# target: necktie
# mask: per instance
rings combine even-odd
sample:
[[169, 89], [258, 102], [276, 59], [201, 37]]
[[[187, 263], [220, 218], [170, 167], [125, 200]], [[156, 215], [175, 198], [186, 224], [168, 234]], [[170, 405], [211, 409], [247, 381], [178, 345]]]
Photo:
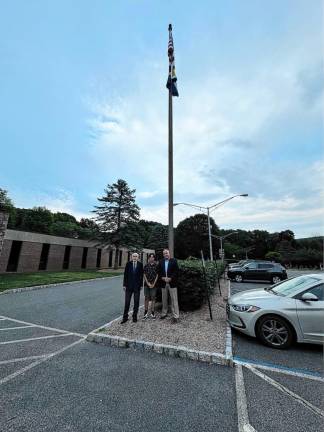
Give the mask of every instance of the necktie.
[[133, 262], [133, 270], [135, 273], [136, 269], [136, 262]]

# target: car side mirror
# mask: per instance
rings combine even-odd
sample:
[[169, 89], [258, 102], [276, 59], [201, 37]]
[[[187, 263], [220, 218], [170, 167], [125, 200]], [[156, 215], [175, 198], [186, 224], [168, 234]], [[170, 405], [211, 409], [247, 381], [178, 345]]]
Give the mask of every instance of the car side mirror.
[[308, 292], [309, 293], [305, 293], [301, 296], [301, 300], [304, 301], [317, 301], [319, 300], [317, 296], [313, 294]]

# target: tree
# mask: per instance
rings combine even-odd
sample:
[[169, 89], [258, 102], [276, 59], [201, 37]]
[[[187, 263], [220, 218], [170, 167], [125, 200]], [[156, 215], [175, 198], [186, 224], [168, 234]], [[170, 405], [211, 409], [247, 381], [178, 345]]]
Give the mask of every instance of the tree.
[[[175, 234], [175, 249], [177, 257], [184, 259], [190, 256], [200, 258], [202, 249], [205, 256], [209, 258], [208, 219], [206, 214], [197, 214], [196, 215], [186, 218], [178, 224]], [[212, 218], [210, 218], [211, 228], [211, 232], [214, 236], [219, 234], [219, 229]], [[213, 239], [214, 247], [216, 242]], [[215, 247], [213, 249], [215, 253]]]
[[53, 214], [53, 221], [56, 222], [64, 222], [77, 224], [77, 221], [75, 217], [67, 213], [61, 212], [57, 212]]
[[12, 201], [8, 196], [8, 192], [0, 187], [0, 211], [2, 211], [9, 214], [8, 228], [12, 228], [15, 224], [16, 216], [16, 210]]
[[17, 209], [16, 224], [16, 228], [24, 231], [28, 231], [47, 234], [51, 234], [52, 230], [53, 219], [53, 215], [50, 210], [49, 210], [44, 207], [35, 207], [32, 209]]
[[122, 235], [122, 227], [131, 222], [135, 222], [139, 220], [140, 209], [135, 202], [135, 189], [131, 190], [125, 180], [120, 179], [111, 185], [108, 184], [104, 191], [105, 195], [97, 199], [101, 204], [95, 207], [93, 211], [96, 215], [95, 219], [99, 225], [101, 242], [114, 246], [116, 250], [114, 268], [118, 269], [118, 251], [121, 246], [125, 246]]
[[13, 208], [14, 206], [12, 201], [8, 196], [8, 192], [5, 190], [1, 188], [0, 189], [0, 211], [7, 212]]
[[76, 223], [64, 221], [57, 221], [52, 224], [51, 229], [51, 233], [58, 236], [75, 238], [79, 238], [79, 234], [80, 228], [78, 224]]
[[273, 251], [270, 251], [266, 253], [265, 258], [266, 260], [273, 261], [280, 263], [282, 259], [281, 253]]
[[155, 252], [158, 258], [162, 258], [162, 253], [163, 249], [168, 248], [168, 226], [162, 225], [163, 224], [158, 224], [153, 228], [147, 243], [147, 247], [155, 250]]
[[269, 238], [270, 236], [268, 232], [264, 230], [255, 230], [253, 231], [252, 232], [252, 244], [254, 248], [253, 250], [253, 254], [255, 258], [263, 259], [268, 250]]

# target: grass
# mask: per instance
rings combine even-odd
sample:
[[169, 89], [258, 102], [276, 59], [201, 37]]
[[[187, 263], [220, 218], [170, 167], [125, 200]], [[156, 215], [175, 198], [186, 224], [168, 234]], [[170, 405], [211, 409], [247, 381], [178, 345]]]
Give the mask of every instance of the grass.
[[123, 274], [118, 272], [107, 272], [92, 270], [86, 270], [82, 271], [51, 272], [24, 273], [12, 274], [0, 274], [0, 292], [9, 289], [51, 284], [92, 279], [116, 276]]

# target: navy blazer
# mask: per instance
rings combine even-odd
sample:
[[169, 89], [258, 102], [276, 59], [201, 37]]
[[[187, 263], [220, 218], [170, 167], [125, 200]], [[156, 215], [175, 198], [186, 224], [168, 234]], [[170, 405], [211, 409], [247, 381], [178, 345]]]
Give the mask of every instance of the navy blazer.
[[165, 259], [160, 260], [158, 268], [159, 278], [159, 283], [161, 287], [165, 287], [165, 283], [161, 278], [166, 276], [170, 278], [171, 278], [170, 285], [171, 288], [177, 287], [178, 276], [178, 272], [179, 268], [178, 267], [177, 260], [174, 258], [170, 258], [168, 266], [167, 276], [165, 270]]
[[134, 273], [133, 268], [133, 261], [128, 261], [125, 267], [124, 274], [123, 286], [128, 290], [131, 291], [138, 291], [142, 288], [143, 284], [143, 265], [141, 262], [137, 261], [136, 270]]

